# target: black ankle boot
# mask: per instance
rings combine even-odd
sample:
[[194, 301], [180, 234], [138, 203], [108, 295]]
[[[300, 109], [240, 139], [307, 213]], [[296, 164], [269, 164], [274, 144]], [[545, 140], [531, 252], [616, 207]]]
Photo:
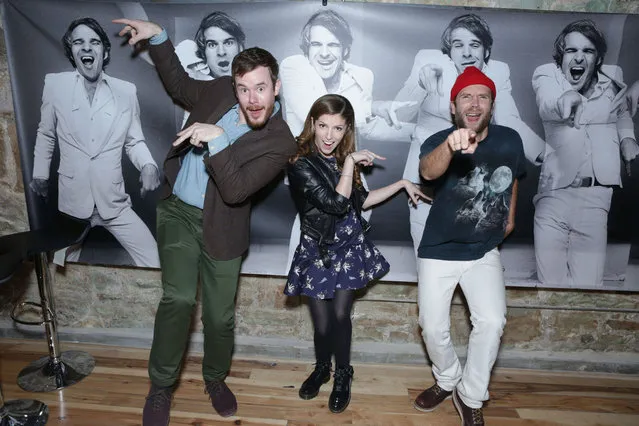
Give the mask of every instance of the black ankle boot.
[[335, 371], [333, 390], [329, 398], [329, 410], [334, 413], [340, 413], [344, 411], [349, 404], [351, 394], [350, 389], [353, 376], [353, 369], [350, 365], [345, 367], [337, 367]]
[[321, 385], [327, 383], [330, 379], [331, 362], [319, 362], [315, 364], [315, 369], [303, 383], [300, 388], [299, 393], [300, 398], [307, 400], [314, 398], [318, 395]]

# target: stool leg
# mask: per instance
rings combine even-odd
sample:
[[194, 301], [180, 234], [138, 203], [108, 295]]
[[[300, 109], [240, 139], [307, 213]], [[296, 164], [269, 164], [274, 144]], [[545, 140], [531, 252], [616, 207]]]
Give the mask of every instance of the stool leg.
[[4, 401], [0, 388], [0, 426], [42, 426], [47, 423], [49, 412], [47, 405], [37, 400], [18, 400]]
[[38, 287], [41, 301], [43, 320], [45, 326], [45, 330], [49, 354], [54, 362], [58, 362], [60, 355], [59, 344], [57, 332], [57, 324], [55, 314], [55, 307], [51, 282], [50, 271], [48, 267], [48, 261], [46, 253], [39, 253], [36, 257], [36, 272], [38, 283]]
[[91, 355], [82, 351], [60, 351], [57, 330], [57, 325], [52, 288], [46, 253], [38, 253], [35, 257], [35, 263], [42, 308], [43, 319], [48, 347], [49, 355], [35, 361], [21, 371], [18, 376], [18, 385], [23, 389], [30, 392], [46, 392], [64, 388], [72, 385], [80, 381], [90, 374], [95, 365], [95, 361]]

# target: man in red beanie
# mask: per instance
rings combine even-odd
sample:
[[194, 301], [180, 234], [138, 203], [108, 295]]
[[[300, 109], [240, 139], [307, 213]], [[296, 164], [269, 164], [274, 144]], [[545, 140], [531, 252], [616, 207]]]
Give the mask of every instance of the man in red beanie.
[[[449, 103], [448, 99], [452, 87], [457, 77], [469, 66], [475, 66], [494, 81], [497, 91], [497, 98], [493, 108], [493, 122], [516, 130], [521, 136], [526, 157], [532, 165], [540, 165], [545, 147], [545, 141], [536, 134], [521, 118], [512, 90], [510, 67], [507, 63], [494, 59], [493, 36], [488, 22], [478, 14], [467, 13], [453, 17], [441, 34], [441, 45], [439, 49], [423, 49], [418, 51], [414, 59], [413, 66], [402, 87], [395, 97], [394, 101], [386, 104], [387, 112], [382, 111], [384, 102], [376, 101], [373, 105], [375, 114], [392, 121], [416, 122], [402, 177], [416, 183], [422, 183], [419, 173], [419, 157], [421, 145], [431, 135], [450, 126]], [[409, 208], [410, 232], [416, 254], [431, 207], [430, 203], [421, 201], [413, 208]]]
[[[505, 287], [498, 246], [514, 227], [518, 179], [524, 175], [526, 161], [519, 133], [510, 128], [490, 123], [496, 94], [495, 83], [475, 67], [468, 67], [457, 78], [451, 90], [450, 110], [454, 126], [430, 136], [421, 146], [420, 173], [426, 180], [435, 181], [435, 197], [418, 251], [418, 290], [419, 320], [436, 383], [418, 396], [413, 404], [417, 410], [429, 412], [451, 395], [464, 425], [483, 425], [482, 404], [487, 399], [490, 374], [498, 352], [506, 314]], [[466, 365], [462, 368], [450, 338], [450, 304], [458, 282], [468, 303], [472, 325], [468, 346]]]

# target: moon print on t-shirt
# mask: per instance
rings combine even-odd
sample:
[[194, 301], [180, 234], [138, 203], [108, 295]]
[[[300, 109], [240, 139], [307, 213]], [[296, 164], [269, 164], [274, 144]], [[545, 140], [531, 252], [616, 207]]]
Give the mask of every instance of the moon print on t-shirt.
[[510, 193], [509, 189], [513, 179], [512, 170], [506, 166], [500, 166], [491, 173], [486, 164], [476, 167], [464, 177], [460, 179], [455, 188], [455, 193], [464, 198], [465, 200], [456, 215], [456, 222], [467, 223], [475, 223], [475, 231], [483, 231], [498, 228], [505, 229], [509, 209]]

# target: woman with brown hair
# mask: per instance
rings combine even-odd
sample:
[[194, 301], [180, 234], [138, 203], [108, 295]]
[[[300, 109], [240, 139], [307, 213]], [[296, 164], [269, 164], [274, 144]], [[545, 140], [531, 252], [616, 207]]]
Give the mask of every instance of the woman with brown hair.
[[354, 128], [355, 120], [353, 108], [345, 97], [333, 94], [320, 97], [311, 107], [301, 134], [297, 139], [298, 149], [288, 168], [290, 187], [296, 207], [301, 217], [301, 238], [294, 255], [284, 294], [307, 296], [314, 328], [314, 341], [316, 360], [315, 369], [300, 387], [299, 395], [303, 399], [313, 399], [319, 392], [320, 386], [330, 380], [331, 356], [335, 356], [336, 364], [333, 389], [329, 399], [329, 409], [336, 413], [343, 412], [350, 402], [350, 388], [353, 372], [350, 362], [350, 350], [352, 333], [351, 312], [355, 295], [354, 291], [383, 276], [389, 269], [388, 263], [366, 235], [370, 227], [361, 216], [361, 211], [386, 200], [401, 189], [405, 189], [413, 203], [425, 196], [416, 185], [406, 180], [401, 180], [382, 188], [368, 192], [362, 187], [359, 168], [372, 165], [375, 160], [385, 159], [367, 149], [356, 151]]

